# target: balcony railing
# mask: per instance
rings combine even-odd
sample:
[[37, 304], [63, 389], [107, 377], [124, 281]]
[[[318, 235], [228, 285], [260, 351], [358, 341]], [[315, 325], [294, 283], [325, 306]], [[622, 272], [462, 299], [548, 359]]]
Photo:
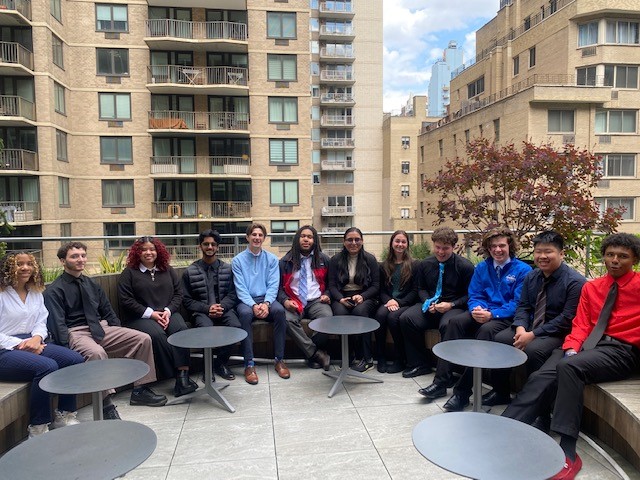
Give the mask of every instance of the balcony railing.
[[320, 99], [321, 103], [353, 103], [355, 102], [353, 94], [339, 93], [322, 93]]
[[210, 173], [216, 175], [222, 174], [225, 175], [249, 175], [250, 160], [248, 156], [244, 157], [216, 156], [210, 157]]
[[354, 126], [354, 119], [352, 115], [321, 115], [321, 126], [339, 126], [350, 127]]
[[321, 212], [322, 216], [341, 216], [348, 215], [350, 216], [355, 214], [355, 206], [323, 206]]
[[321, 138], [321, 148], [355, 148], [355, 140], [351, 138]]
[[324, 171], [349, 170], [355, 169], [355, 160], [321, 160], [321, 169]]
[[320, 77], [321, 81], [354, 81], [353, 72], [349, 71], [333, 70], [322, 70], [320, 73]]
[[194, 130], [248, 130], [249, 117], [249, 113], [229, 112], [191, 112], [170, 110], [172, 111], [149, 111], [149, 129], [158, 129], [181, 130], [185, 129]]
[[237, 67], [202, 67], [171, 65], [152, 65], [147, 67], [148, 73], [148, 83], [157, 84], [206, 85], [235, 85], [246, 86], [248, 78], [248, 69]]
[[21, 15], [31, 21], [31, 4], [30, 0], [0, 0], [0, 9], [13, 10], [18, 11]]
[[330, 48], [324, 47], [320, 49], [320, 56], [323, 57], [335, 58], [348, 59], [354, 59], [355, 55], [352, 49], [338, 48]]
[[324, 25], [320, 25], [320, 34], [323, 35], [348, 36], [352, 36], [356, 33], [353, 25], [343, 25], [337, 24], [332, 26]]
[[151, 158], [151, 174], [184, 175], [202, 174], [225, 175], [248, 175], [249, 171], [250, 161], [249, 157], [215, 156], [155, 156]]
[[17, 42], [0, 42], [0, 62], [4, 63], [19, 64], [33, 71], [33, 53]]
[[319, 11], [322, 13], [352, 13], [352, 7], [351, 2], [329, 1], [325, 2], [321, 2], [319, 6]]
[[5, 149], [0, 152], [0, 169], [13, 170], [29, 170], [33, 171], [38, 170], [37, 153], [32, 151], [21, 149]]
[[152, 218], [157, 219], [197, 219], [220, 218], [246, 218], [250, 216], [251, 202], [239, 201], [215, 201], [211, 202], [195, 201], [164, 201], [162, 202], [152, 202]]
[[0, 95], [0, 117], [12, 116], [23, 117], [31, 120], [35, 120], [35, 107], [33, 103], [21, 97], [13, 95]]
[[223, 21], [202, 22], [167, 19], [151, 19], [146, 21], [146, 36], [155, 38], [164, 37], [171, 37], [180, 39], [195, 40], [224, 40], [247, 41], [247, 25], [243, 23], [238, 23]]
[[11, 223], [18, 223], [36, 221], [40, 220], [40, 202], [16, 201], [4, 201], [0, 203], [0, 209], [5, 213], [7, 220]]

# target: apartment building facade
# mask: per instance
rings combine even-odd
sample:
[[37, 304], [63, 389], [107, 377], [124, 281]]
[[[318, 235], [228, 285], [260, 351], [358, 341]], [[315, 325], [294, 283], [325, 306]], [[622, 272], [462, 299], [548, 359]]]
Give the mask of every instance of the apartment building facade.
[[[81, 2], [66, 0], [33, 3], [27, 0], [0, 0], [0, 24], [3, 34], [0, 64], [0, 136], [5, 143], [0, 164], [0, 206], [16, 229], [15, 237], [69, 237], [139, 235], [193, 235], [205, 228], [215, 228], [222, 233], [242, 233], [251, 221], [263, 222], [272, 233], [293, 233], [300, 225], [315, 222], [313, 171], [321, 142], [313, 140], [315, 111], [312, 106], [319, 102], [319, 88], [315, 88], [312, 60], [319, 33], [325, 31], [328, 40], [337, 34], [331, 17], [352, 18], [356, 15], [350, 1], [264, 0], [109, 1]], [[45, 264], [53, 264], [58, 243], [35, 241], [9, 247], [42, 250]], [[90, 251], [115, 253], [129, 245], [131, 240], [90, 241]], [[175, 253], [195, 251], [192, 239], [166, 239]], [[344, 63], [335, 43], [327, 43], [326, 62], [331, 65]], [[271, 245], [277, 251], [290, 245], [290, 237], [273, 238]], [[331, 104], [324, 113], [334, 121], [344, 106]]]
[[[552, 143], [558, 147], [570, 143], [602, 156], [604, 176], [594, 193], [599, 206], [625, 206], [620, 230], [638, 232], [640, 225], [637, 202], [640, 191], [638, 175], [640, 89], [638, 82], [638, 68], [640, 64], [640, 4], [629, 0], [500, 0], [498, 15], [476, 32], [476, 57], [452, 73], [450, 114], [435, 124], [424, 128], [418, 142], [424, 147], [427, 160], [419, 173], [427, 177], [434, 176], [449, 157], [464, 156], [466, 142], [481, 137], [504, 144], [528, 140], [540, 144]], [[424, 228], [430, 228], [434, 219], [425, 214], [417, 222]], [[436, 200], [421, 189], [420, 200], [430, 204]]]

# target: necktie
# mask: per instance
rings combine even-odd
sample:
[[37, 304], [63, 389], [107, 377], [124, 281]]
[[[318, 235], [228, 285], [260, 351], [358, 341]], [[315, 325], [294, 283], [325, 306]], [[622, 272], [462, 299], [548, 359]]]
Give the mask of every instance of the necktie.
[[537, 296], [534, 313], [533, 323], [532, 326], [532, 330], [543, 324], [545, 322], [546, 312], [547, 288], [550, 281], [551, 277], [545, 277], [542, 284], [541, 288]]
[[496, 266], [495, 269], [498, 279], [500, 279], [501, 269], [502, 271], [502, 266]]
[[100, 320], [93, 307], [92, 307], [90, 294], [87, 289], [88, 288], [86, 283], [82, 277], [78, 277], [75, 281], [78, 285], [81, 296], [84, 314], [88, 326], [93, 339], [98, 343], [102, 341], [105, 335], [104, 330], [100, 324]]
[[605, 302], [598, 318], [596, 325], [582, 345], [582, 350], [589, 350], [594, 348], [601, 339], [608, 324], [618, 293], [618, 284], [614, 281], [605, 300]]
[[306, 259], [301, 259], [299, 275], [298, 296], [303, 307], [306, 307], [307, 303], [307, 296], [308, 292], [307, 287], [307, 276]]
[[422, 306], [422, 313], [426, 313], [432, 303], [436, 303], [439, 300], [442, 293], [443, 276], [445, 264], [443, 263], [439, 263], [439, 272], [437, 284], [435, 293], [433, 297], [426, 299]]

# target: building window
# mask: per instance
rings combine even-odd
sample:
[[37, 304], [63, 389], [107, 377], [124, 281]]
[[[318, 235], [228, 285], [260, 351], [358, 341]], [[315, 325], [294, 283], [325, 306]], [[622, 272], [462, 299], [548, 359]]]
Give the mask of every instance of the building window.
[[[103, 226], [104, 236], [108, 237], [113, 236], [135, 236], [135, 223], [131, 222], [118, 222], [116, 223], [104, 223]], [[127, 250], [130, 246], [132, 242], [125, 239], [121, 240], [117, 240], [105, 240], [105, 250]]]
[[422, 190], [424, 190], [424, 185], [426, 178], [425, 174], [420, 174], [420, 183], [419, 183], [421, 191]]
[[103, 164], [133, 164], [132, 153], [132, 137], [100, 137], [100, 162]]
[[533, 47], [529, 49], [529, 68], [531, 68], [535, 66], [536, 62], [536, 49], [537, 48]]
[[270, 203], [273, 205], [296, 205], [299, 203], [298, 198], [298, 181], [294, 180], [272, 180], [270, 183]]
[[102, 93], [99, 93], [99, 118], [102, 120], [131, 120], [131, 99], [130, 94]]
[[320, 172], [313, 172], [312, 175], [312, 183], [315, 184], [320, 184], [321, 182], [321, 177]]
[[284, 55], [268, 54], [268, 79], [272, 81], [297, 81], [297, 55]]
[[96, 50], [97, 64], [97, 75], [118, 76], [129, 75], [129, 68], [128, 49], [120, 49], [98, 48]]
[[465, 141], [465, 145], [469, 144], [470, 140], [470, 130], [468, 129], [464, 131]]
[[410, 172], [410, 162], [406, 161], [402, 161], [404, 162], [401, 162], [401, 173], [404, 174], [409, 174]]
[[639, 22], [615, 21], [608, 20], [606, 23], [606, 43], [625, 44], [640, 44], [639, 29]]
[[595, 134], [620, 133], [636, 133], [636, 122], [637, 110], [596, 110], [595, 127]]
[[468, 97], [469, 99], [478, 95], [484, 92], [484, 75], [473, 82], [469, 84], [468, 85]]
[[61, 0], [50, 0], [50, 12], [52, 16], [58, 20], [58, 22], [62, 23], [61, 2]]
[[293, 12], [267, 12], [267, 38], [290, 39], [296, 39], [296, 14]]
[[601, 212], [609, 208], [616, 209], [621, 209], [622, 220], [634, 220], [635, 216], [634, 213], [635, 199], [631, 197], [620, 197], [616, 198], [598, 197], [593, 200], [595, 200]]
[[493, 120], [494, 130], [494, 142], [498, 142], [500, 139], [500, 119], [495, 119]]
[[406, 136], [402, 136], [404, 137], [401, 137], [401, 144], [403, 149], [408, 149], [410, 146], [410, 137]]
[[61, 161], [68, 162], [67, 135], [66, 133], [56, 129], [56, 148], [57, 160]]
[[557, 0], [550, 0], [549, 5], [549, 13], [552, 14], [556, 12], [557, 10]]
[[602, 156], [602, 161], [603, 177], [635, 177], [636, 166], [635, 165], [635, 154], [606, 154]]
[[318, 32], [319, 30], [319, 19], [317, 18], [310, 18], [309, 21], [309, 30], [312, 32]]
[[270, 139], [269, 144], [269, 162], [272, 164], [298, 164], [298, 141], [294, 139]]
[[424, 218], [424, 202], [421, 201], [419, 205], [420, 217], [420, 218]]
[[69, 188], [69, 178], [62, 177], [58, 177], [59, 201], [59, 206], [64, 207], [70, 207]]
[[341, 195], [343, 196], [327, 196], [327, 203], [328, 207], [340, 207], [344, 213], [353, 213], [353, 196], [347, 196]]
[[638, 89], [638, 66], [623, 66], [605, 65], [604, 86], [615, 86], [615, 88], [619, 88]]
[[61, 223], [60, 226], [60, 236], [63, 237], [71, 237], [72, 234], [72, 230], [71, 223]]
[[128, 13], [126, 5], [118, 5], [96, 4], [96, 31], [117, 32], [124, 32], [128, 31]]
[[319, 85], [311, 85], [310, 88], [311, 96], [314, 98], [319, 98], [320, 96], [320, 89]]
[[55, 111], [61, 114], [65, 114], [66, 110], [65, 97], [65, 91], [64, 87], [56, 82], [54, 82], [54, 107]]
[[[314, 142], [320, 142], [321, 138], [321, 133], [319, 128], [313, 128], [315, 129], [311, 129], [311, 141]], [[320, 161], [316, 162], [319, 163], [319, 162]], [[320, 153], [319, 151], [318, 154]]]
[[524, 30], [526, 31], [530, 29], [531, 27], [531, 18], [532, 17], [528, 16], [524, 19]]
[[596, 86], [596, 66], [591, 66], [589, 67], [579, 68], [576, 70], [577, 78], [577, 85], [586, 86]]
[[481, 124], [478, 126], [479, 130], [479, 137], [482, 138], [483, 138], [483, 125]]
[[317, 62], [310, 62], [310, 74], [313, 76], [317, 76], [320, 74], [319, 63]]
[[443, 143], [443, 139], [439, 139], [441, 140], [438, 140], [438, 144], [439, 156], [442, 157], [443, 157], [444, 152]]
[[420, 146], [420, 163], [424, 163], [425, 156], [424, 155], [424, 146]]
[[548, 133], [574, 133], [574, 110], [548, 110]]
[[103, 207], [134, 207], [134, 184], [133, 180], [102, 180], [102, 203]]
[[287, 233], [291, 235], [277, 236], [271, 236], [271, 245], [285, 245], [289, 246], [292, 244], [294, 235], [299, 227], [299, 221], [271, 221], [271, 226], [270, 230], [272, 234], [278, 234]]
[[598, 40], [598, 22], [594, 21], [586, 24], [582, 24], [578, 26], [578, 47], [582, 47], [597, 44]]
[[63, 53], [63, 44], [62, 40], [58, 37], [52, 33], [52, 60], [54, 64], [61, 68], [64, 68]]
[[400, 211], [400, 218], [403, 219], [409, 219], [410, 217], [410, 209], [408, 208], [401, 208]]
[[297, 123], [298, 119], [298, 97], [269, 97], [269, 123]]
[[519, 55], [513, 58], [513, 75], [515, 76], [519, 74], [519, 70], [520, 60]]
[[352, 172], [327, 172], [326, 178], [327, 184], [353, 184], [354, 177]]
[[401, 185], [401, 196], [404, 197], [409, 197], [410, 195], [409, 185]]

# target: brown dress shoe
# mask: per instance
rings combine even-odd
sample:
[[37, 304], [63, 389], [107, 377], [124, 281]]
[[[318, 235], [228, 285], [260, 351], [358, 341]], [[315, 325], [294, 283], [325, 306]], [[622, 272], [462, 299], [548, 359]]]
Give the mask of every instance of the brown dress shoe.
[[318, 363], [326, 371], [328, 371], [330, 367], [330, 357], [325, 351], [318, 349], [315, 354], [310, 359]]
[[258, 377], [256, 371], [255, 366], [250, 366], [245, 368], [244, 373], [245, 378], [246, 382], [252, 385], [254, 385], [258, 384]]
[[290, 377], [290, 372], [285, 363], [283, 360], [282, 360], [275, 363], [275, 369], [279, 376], [284, 379], [289, 379]]

